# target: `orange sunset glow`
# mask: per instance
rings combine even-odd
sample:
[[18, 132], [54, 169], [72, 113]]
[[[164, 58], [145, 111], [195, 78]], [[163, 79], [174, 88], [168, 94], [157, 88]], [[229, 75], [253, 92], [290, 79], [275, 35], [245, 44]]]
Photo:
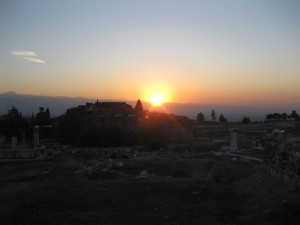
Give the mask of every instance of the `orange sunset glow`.
[[299, 5], [298, 1], [269, 3], [257, 1], [187, 1], [121, 1], [117, 4], [112, 1], [96, 1], [92, 3], [66, 1], [60, 5], [47, 1], [29, 1], [25, 4], [15, 4], [13, 0], [2, 6], [3, 11], [0, 15], [0, 21], [9, 21], [1, 25], [1, 42], [3, 46], [0, 56], [1, 64], [0, 94], [12, 91], [21, 94], [38, 95], [54, 97], [61, 96], [120, 101], [135, 101], [139, 99], [156, 107], [162, 105], [166, 107], [170, 104], [208, 104], [252, 106], [256, 107], [273, 105], [277, 106], [298, 104], [300, 99], [299, 84], [299, 36], [300, 32]]

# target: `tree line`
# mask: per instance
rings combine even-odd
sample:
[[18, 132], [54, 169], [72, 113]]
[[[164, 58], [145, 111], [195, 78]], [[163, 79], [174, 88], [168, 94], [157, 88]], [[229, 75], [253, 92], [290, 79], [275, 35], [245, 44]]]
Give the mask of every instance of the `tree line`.
[[[92, 143], [98, 145], [109, 146], [114, 144], [119, 145], [134, 145], [142, 140], [147, 141], [154, 137], [158, 140], [167, 139], [171, 130], [175, 130], [175, 127], [171, 127], [172, 123], [167, 121], [171, 119], [163, 115], [152, 115], [152, 119], [145, 117], [144, 110], [140, 101], [138, 101], [134, 110], [136, 117], [120, 118], [118, 117], [109, 119], [109, 121], [97, 121], [87, 118], [81, 118], [67, 113], [55, 118], [51, 118], [51, 114], [49, 108], [39, 107], [39, 111], [35, 114], [33, 112], [31, 117], [25, 118], [19, 110], [13, 106], [5, 115], [0, 116], [0, 136], [3, 135], [7, 137], [15, 136], [22, 137], [22, 133], [26, 132], [27, 137], [31, 140], [33, 127], [39, 126], [41, 137], [50, 138], [55, 138], [67, 143], [81, 144], [88, 145]], [[300, 117], [294, 109], [290, 114], [284, 113], [275, 113], [267, 114], [265, 122], [276, 120], [291, 120], [300, 121]], [[218, 116], [213, 108], [210, 115], [211, 117], [209, 121], [225, 124], [229, 121], [222, 113]], [[197, 123], [202, 123], [207, 122], [204, 114], [201, 112], [197, 114]], [[247, 124], [251, 123], [251, 118], [246, 116], [241, 119], [242, 123]], [[169, 132], [161, 128], [166, 126], [162, 124], [167, 124]], [[146, 125], [139, 128], [140, 120]], [[154, 119], [164, 122], [154, 123]], [[151, 126], [146, 124], [152, 124]]]
[[23, 132], [27, 133], [29, 138], [31, 136], [32, 130], [31, 128], [35, 126], [39, 126], [41, 128], [40, 132], [44, 133], [43, 127], [52, 126], [54, 121], [51, 117], [49, 108], [44, 109], [44, 107], [39, 107], [39, 112], [35, 114], [33, 112], [31, 118], [32, 119], [26, 119], [26, 118], [22, 116], [22, 114], [16, 107], [12, 106], [12, 108], [8, 110], [7, 114], [2, 115], [0, 118], [0, 135], [3, 135], [9, 137], [14, 136], [21, 137]]
[[296, 111], [297, 110], [293, 110], [291, 114], [288, 115], [287, 113], [277, 113], [267, 114], [266, 117], [265, 121], [268, 122], [268, 121], [277, 120], [293, 120], [300, 121], [300, 117]]
[[[300, 117], [296, 111], [297, 110], [293, 110], [290, 114], [284, 113], [275, 113], [267, 114], [265, 120], [265, 122], [268, 122], [274, 120], [291, 120], [300, 121]], [[198, 112], [196, 119], [198, 123], [203, 123], [207, 121], [205, 118], [204, 114], [201, 112], [199, 114]], [[241, 123], [247, 124], [251, 123], [251, 121], [250, 117], [245, 116], [241, 118]], [[217, 117], [214, 108], [211, 112], [211, 120], [209, 121], [216, 122]], [[221, 123], [227, 123], [228, 121], [223, 114], [220, 114], [218, 121]]]
[[[206, 121], [205, 118], [204, 114], [201, 112], [197, 114], [197, 118], [196, 118], [199, 123], [202, 123]], [[220, 114], [218, 120], [221, 123], [227, 123], [228, 121], [223, 114]], [[216, 122], [217, 116], [215, 110], [213, 109], [211, 113], [211, 121]]]

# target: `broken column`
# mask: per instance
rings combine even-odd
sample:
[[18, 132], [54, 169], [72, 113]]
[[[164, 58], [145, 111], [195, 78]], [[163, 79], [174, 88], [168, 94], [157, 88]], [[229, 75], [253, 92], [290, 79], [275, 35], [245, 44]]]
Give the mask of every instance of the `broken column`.
[[230, 137], [230, 142], [229, 151], [234, 151], [238, 150], [237, 136], [237, 132], [231, 132]]
[[21, 144], [23, 148], [26, 144], [26, 134], [24, 130], [22, 133], [22, 135]]
[[0, 140], [0, 148], [5, 146], [5, 136], [3, 135], [1, 135]]
[[40, 127], [36, 126], [34, 128], [34, 146], [35, 148], [39, 147], [39, 128]]
[[17, 137], [15, 136], [14, 135], [11, 139], [11, 148], [13, 149], [17, 149], [18, 143]]

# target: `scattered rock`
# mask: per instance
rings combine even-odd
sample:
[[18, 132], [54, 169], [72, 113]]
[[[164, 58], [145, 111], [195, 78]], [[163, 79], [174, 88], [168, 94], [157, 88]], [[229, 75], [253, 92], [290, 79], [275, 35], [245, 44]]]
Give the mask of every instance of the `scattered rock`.
[[211, 151], [215, 156], [221, 156], [225, 154], [223, 152]]
[[107, 168], [112, 169], [113, 167], [112, 163], [108, 163], [110, 164], [107, 164]]
[[110, 171], [109, 168], [104, 168], [100, 171], [103, 172], [105, 173]]
[[204, 190], [208, 189], [207, 185], [205, 184], [200, 184], [202, 185], [198, 186], [199, 189]]
[[148, 178], [149, 176], [149, 174], [147, 170], [142, 170], [139, 175], [139, 177], [144, 178]]
[[124, 165], [125, 164], [121, 161], [120, 161], [116, 163], [115, 162], [115, 167], [122, 168]]
[[72, 173], [74, 174], [79, 174], [83, 173], [83, 170], [81, 169], [79, 170], [77, 170]]
[[291, 185], [292, 186], [300, 188], [300, 158], [299, 160], [300, 151], [298, 147], [300, 142], [298, 139], [285, 139], [279, 130], [275, 130], [270, 134], [265, 135], [265, 150], [269, 157], [265, 162], [265, 169], [273, 176], [279, 179], [283, 182]]
[[156, 174], [152, 173], [151, 176], [151, 178], [156, 178], [158, 176]]

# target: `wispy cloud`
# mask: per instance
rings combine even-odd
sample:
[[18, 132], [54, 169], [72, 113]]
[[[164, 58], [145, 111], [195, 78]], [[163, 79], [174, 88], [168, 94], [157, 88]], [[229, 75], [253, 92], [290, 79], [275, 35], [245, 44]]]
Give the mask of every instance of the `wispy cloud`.
[[35, 57], [38, 55], [33, 51], [11, 51], [10, 53], [12, 54], [10, 55], [21, 56]]
[[34, 51], [25, 51], [13, 50], [15, 51], [11, 51], [10, 54], [14, 56], [20, 57], [26, 60], [37, 63], [46, 63], [46, 62], [38, 57], [38, 53], [37, 55]]
[[40, 63], [47, 63], [45, 61], [37, 58], [29, 57], [22, 57], [22, 58], [33, 62]]

